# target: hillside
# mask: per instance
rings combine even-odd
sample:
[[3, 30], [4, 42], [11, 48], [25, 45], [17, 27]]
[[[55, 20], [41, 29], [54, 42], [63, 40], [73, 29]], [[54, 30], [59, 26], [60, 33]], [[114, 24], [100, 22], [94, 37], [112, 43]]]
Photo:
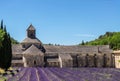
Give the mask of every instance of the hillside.
[[84, 43], [84, 41], [81, 41], [83, 42], [79, 45], [110, 45], [110, 49], [111, 48], [114, 50], [120, 49], [120, 32], [107, 32], [103, 35], [101, 35], [96, 39], [95, 40]]

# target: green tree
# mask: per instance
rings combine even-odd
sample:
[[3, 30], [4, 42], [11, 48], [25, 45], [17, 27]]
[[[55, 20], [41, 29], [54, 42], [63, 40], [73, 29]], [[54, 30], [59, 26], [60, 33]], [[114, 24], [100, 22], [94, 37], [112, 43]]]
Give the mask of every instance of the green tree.
[[10, 36], [11, 43], [14, 44], [19, 44], [19, 42], [13, 38], [11, 37]]
[[81, 45], [85, 45], [84, 41], [82, 39], [82, 41]]
[[[10, 36], [7, 31], [6, 29], [6, 25], [4, 28], [4, 29], [1, 27], [0, 28], [1, 28], [0, 31], [0, 45], [1, 43], [0, 48], [0, 67], [7, 70], [11, 65], [12, 55], [11, 42]], [[3, 26], [3, 20], [2, 22], [1, 20], [2, 24], [1, 26], [2, 26]]]
[[107, 32], [103, 35], [101, 35], [97, 38], [99, 39], [92, 40], [94, 41], [86, 42], [85, 45], [110, 45], [111, 48], [115, 50], [118, 49], [120, 49], [120, 32]]
[[0, 28], [3, 29], [3, 20], [1, 20], [1, 27]]
[[3, 37], [5, 33], [1, 28], [0, 31], [0, 48], [2, 46], [2, 42], [4, 39], [4, 37]]

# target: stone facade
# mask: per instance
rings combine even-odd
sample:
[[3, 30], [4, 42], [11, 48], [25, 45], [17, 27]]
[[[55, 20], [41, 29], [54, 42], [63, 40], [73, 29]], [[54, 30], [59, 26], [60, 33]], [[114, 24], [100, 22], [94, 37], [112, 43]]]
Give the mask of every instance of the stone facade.
[[12, 66], [17, 66], [32, 67], [36, 66], [45, 67], [114, 67], [114, 63], [112, 55], [113, 51], [111, 49], [110, 50], [108, 45], [98, 46], [61, 46], [43, 45], [42, 42], [37, 38], [36, 37], [36, 32], [35, 28], [31, 25], [30, 25], [27, 30], [27, 36], [21, 43], [16, 45], [12, 45], [12, 51], [13, 55]]
[[120, 50], [116, 50], [115, 52], [114, 50], [112, 57], [113, 55], [114, 62], [115, 64], [115, 68], [120, 68]]
[[73, 67], [73, 60], [71, 56], [72, 55], [66, 54], [59, 54], [60, 66], [61, 67]]
[[[39, 50], [38, 49], [38, 48], [33, 45], [25, 51], [23, 53], [23, 58], [24, 66], [27, 67], [41, 66], [42, 68], [44, 65], [44, 54]], [[31, 58], [32, 58], [32, 59], [31, 60]]]

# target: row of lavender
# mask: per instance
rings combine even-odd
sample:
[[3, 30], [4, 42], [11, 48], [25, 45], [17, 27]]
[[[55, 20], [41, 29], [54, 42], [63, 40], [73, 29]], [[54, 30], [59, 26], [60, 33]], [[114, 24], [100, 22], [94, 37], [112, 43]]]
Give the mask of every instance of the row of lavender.
[[120, 69], [110, 68], [42, 68], [36, 67], [38, 68], [19, 68], [20, 70], [20, 72], [14, 76], [8, 79], [8, 81], [120, 81]]

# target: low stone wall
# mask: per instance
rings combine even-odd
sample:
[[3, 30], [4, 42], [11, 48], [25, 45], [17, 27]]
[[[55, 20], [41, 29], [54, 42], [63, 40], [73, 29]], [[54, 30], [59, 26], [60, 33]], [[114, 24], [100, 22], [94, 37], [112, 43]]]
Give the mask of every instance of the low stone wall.
[[14, 67], [24, 67], [24, 64], [22, 63], [12, 63], [11, 66]]
[[77, 54], [77, 59], [78, 67], [113, 67], [114, 65], [113, 66], [112, 61], [111, 54], [79, 54], [78, 56]]
[[68, 54], [59, 54], [60, 66], [61, 67], [73, 67], [73, 61], [72, 57]]

